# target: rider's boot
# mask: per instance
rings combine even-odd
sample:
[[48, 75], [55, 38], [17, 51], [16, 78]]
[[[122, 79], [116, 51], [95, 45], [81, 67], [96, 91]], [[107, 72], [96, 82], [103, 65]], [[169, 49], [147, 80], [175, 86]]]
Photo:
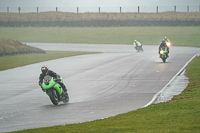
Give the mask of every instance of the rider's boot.
[[62, 87], [63, 89], [65, 95], [67, 92], [66, 86], [63, 84], [62, 85]]

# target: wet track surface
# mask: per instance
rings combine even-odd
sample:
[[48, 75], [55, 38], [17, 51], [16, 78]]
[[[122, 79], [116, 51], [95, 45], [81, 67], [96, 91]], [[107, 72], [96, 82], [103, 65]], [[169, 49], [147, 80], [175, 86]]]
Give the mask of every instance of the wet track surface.
[[[145, 52], [138, 52], [130, 45], [78, 44], [52, 44], [26, 43], [29, 45], [35, 46], [46, 50], [79, 51], [99, 51], [105, 53], [99, 54], [76, 56], [38, 63], [4, 71], [0, 71], [1, 96], [0, 97], [0, 132], [5, 132], [12, 131], [57, 125], [62, 125], [72, 123], [76, 123], [105, 118], [141, 108], [150, 102], [154, 95], [161, 90], [178, 71], [184, 66], [187, 61], [200, 51], [200, 48], [178, 47], [171, 47], [170, 52], [170, 56], [166, 63], [162, 63], [162, 60], [158, 56], [158, 46], [143, 46]], [[54, 106], [47, 95], [42, 91], [38, 85], [38, 80], [41, 66], [48, 65], [50, 69], [51, 69], [62, 76], [70, 97], [70, 102], [67, 104], [60, 103], [58, 106]]]

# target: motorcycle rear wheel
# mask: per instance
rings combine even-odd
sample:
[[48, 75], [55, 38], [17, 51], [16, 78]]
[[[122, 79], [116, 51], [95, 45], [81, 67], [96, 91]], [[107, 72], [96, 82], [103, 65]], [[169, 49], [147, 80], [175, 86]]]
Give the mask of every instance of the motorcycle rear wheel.
[[69, 101], [69, 96], [67, 92], [66, 91], [65, 100], [64, 98], [63, 103], [68, 103]]

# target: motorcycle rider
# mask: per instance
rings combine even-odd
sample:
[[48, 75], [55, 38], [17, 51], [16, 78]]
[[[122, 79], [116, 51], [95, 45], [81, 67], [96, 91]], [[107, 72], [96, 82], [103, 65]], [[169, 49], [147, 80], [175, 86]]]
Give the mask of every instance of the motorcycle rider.
[[[39, 84], [41, 87], [43, 91], [44, 91], [42, 87], [43, 80], [46, 75], [48, 75], [58, 79], [60, 79], [60, 75], [56, 74], [54, 71], [50, 70], [49, 69], [47, 66], [42, 66], [41, 69], [42, 72], [39, 77]], [[61, 81], [57, 81], [58, 85], [59, 83], [63, 89], [64, 93], [67, 92], [66, 86], [64, 85], [62, 79]]]
[[[163, 49], [167, 48], [167, 57], [169, 57], [168, 53], [169, 55], [169, 48], [166, 44], [165, 39], [163, 39], [161, 44], [160, 44], [158, 53], [160, 54], [160, 53], [161, 47]], [[161, 56], [162, 55], [160, 55], [160, 56]]]
[[166, 37], [164, 37], [164, 40], [167, 42], [169, 42], [169, 39]]
[[136, 50], [138, 49], [135, 47], [139, 46], [137, 45], [140, 44], [140, 42], [136, 40], [134, 40], [133, 44]]

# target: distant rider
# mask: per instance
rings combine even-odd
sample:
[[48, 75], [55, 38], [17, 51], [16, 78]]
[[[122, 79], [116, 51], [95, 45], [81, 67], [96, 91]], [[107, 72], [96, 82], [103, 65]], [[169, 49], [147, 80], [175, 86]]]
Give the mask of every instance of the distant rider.
[[136, 50], [138, 49], [136, 47], [139, 45], [137, 44], [142, 44], [138, 41], [136, 40], [134, 40], [133, 44]]
[[164, 37], [165, 42], [169, 42], [170, 40], [166, 37]]
[[161, 44], [160, 44], [158, 53], [160, 54], [161, 47], [164, 51], [165, 49], [166, 47], [167, 49], [167, 57], [169, 57], [168, 53], [169, 55], [169, 48], [166, 44], [165, 39], [163, 39]]
[[[51, 70], [48, 70], [50, 69], [46, 66], [42, 66], [41, 69], [42, 72], [39, 77], [39, 84], [41, 87], [43, 91], [44, 91], [42, 87], [43, 80], [46, 75], [48, 75], [55, 78], [60, 79], [60, 75], [57, 74]], [[65, 86], [62, 81], [59, 81], [56, 83], [60, 84], [63, 89], [64, 92], [67, 92], [67, 90]]]
[[166, 43], [168, 48], [170, 48], [168, 47], [172, 44], [170, 44], [170, 40], [166, 37], [164, 37], [164, 39]]

